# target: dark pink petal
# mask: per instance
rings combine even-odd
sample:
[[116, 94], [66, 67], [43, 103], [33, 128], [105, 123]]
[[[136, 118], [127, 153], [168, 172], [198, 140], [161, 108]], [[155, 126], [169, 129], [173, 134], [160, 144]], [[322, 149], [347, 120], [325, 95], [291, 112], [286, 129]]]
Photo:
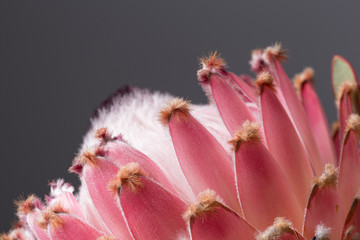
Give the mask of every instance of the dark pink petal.
[[332, 140], [334, 144], [336, 155], [337, 158], [335, 159], [337, 160], [336, 164], [338, 167], [340, 160], [340, 154], [342, 142], [340, 139], [339, 126], [338, 122], [336, 120], [332, 125]]
[[57, 224], [48, 223], [48, 233], [52, 240], [95, 240], [103, 235], [102, 233], [75, 217], [65, 214], [58, 214], [58, 221], [61, 221]]
[[307, 154], [309, 155], [311, 163], [316, 175], [318, 176], [322, 173], [323, 165], [319, 151], [309, 123], [309, 121], [292, 84], [284, 70], [280, 62], [275, 58], [269, 61], [269, 69], [270, 73], [274, 76], [275, 82], [278, 87], [277, 90], [277, 94], [285, 109], [288, 113], [290, 118], [294, 125], [297, 132], [300, 137], [301, 142], [305, 148]]
[[229, 207], [240, 213], [241, 209], [237, 196], [235, 184], [235, 179], [233, 167], [233, 163], [230, 157], [224, 149], [219, 143], [201, 124], [190, 115], [188, 106], [185, 101], [179, 99], [175, 99], [162, 112], [162, 119], [168, 122], [171, 136], [177, 157], [184, 174], [193, 190], [194, 193], [197, 194], [208, 188], [215, 190]]
[[[266, 84], [260, 86], [261, 91], [260, 100], [266, 142], [270, 152], [277, 162], [289, 181], [289, 185], [293, 189], [301, 207], [305, 208], [307, 197], [310, 190], [310, 182], [314, 175], [309, 161], [302, 144], [286, 112], [279, 101], [270, 85]], [[265, 73], [261, 76], [259, 76], [257, 82], [265, 80], [260, 78], [270, 78], [272, 77]]]
[[304, 212], [294, 194], [294, 192], [290, 187], [284, 174], [275, 160], [261, 142], [259, 136], [258, 130], [255, 123], [245, 122], [243, 126], [237, 133], [233, 141], [236, 149], [236, 177], [241, 203], [246, 220], [250, 222], [253, 226], [262, 231], [272, 224], [275, 218], [279, 216], [283, 216], [290, 220], [294, 223], [296, 229], [301, 230]]
[[339, 107], [338, 111], [339, 119], [339, 138], [340, 142], [342, 142], [344, 138], [344, 135], [347, 123], [346, 125], [346, 123], [350, 115], [353, 113], [350, 94], [346, 93], [340, 98], [339, 103]]
[[210, 78], [210, 84], [212, 92], [212, 95], [214, 99], [221, 116], [225, 124], [231, 135], [233, 135], [235, 132], [242, 124], [245, 120], [249, 120], [253, 121], [254, 117], [245, 103], [241, 98], [239, 94], [230, 86], [226, 79], [218, 75], [212, 74]]
[[206, 191], [200, 194], [200, 199], [198, 203], [189, 207], [184, 217], [188, 222], [190, 229], [192, 240], [211, 240], [220, 239], [224, 240], [245, 239], [254, 239], [256, 230], [242, 218], [237, 214], [222, 204], [213, 197], [214, 195], [212, 191]]
[[119, 168], [131, 162], [135, 162], [139, 163], [144, 171], [148, 172], [150, 177], [160, 184], [172, 193], [177, 194], [177, 192], [167, 178], [163, 172], [152, 160], [142, 153], [129, 145], [119, 140], [115, 141], [109, 142], [104, 146], [104, 157], [108, 160], [116, 164]]
[[347, 217], [345, 221], [345, 225], [343, 231], [343, 238], [341, 239], [348, 240], [352, 240], [354, 235], [359, 235], [360, 233], [360, 211], [359, 196], [357, 196], [354, 200], [348, 213]]
[[337, 164], [336, 155], [334, 145], [332, 141], [328, 124], [325, 114], [320, 101], [317, 95], [311, 82], [313, 78], [311, 69], [305, 69], [304, 72], [296, 76], [294, 81], [298, 84], [298, 90], [300, 93], [302, 101], [302, 104], [309, 120], [310, 126], [313, 132], [322, 160], [324, 164], [328, 163]]
[[249, 78], [249, 76], [239, 76], [231, 72], [228, 72], [230, 78], [237, 84], [241, 91], [243, 95], [244, 95], [252, 102], [257, 103], [258, 99], [258, 97], [256, 93], [256, 89]]
[[347, 122], [347, 129], [345, 133], [341, 154], [340, 160], [339, 181], [339, 191], [341, 195], [345, 211], [348, 211], [356, 195], [360, 188], [360, 161], [358, 143], [357, 134], [359, 134], [360, 118], [358, 115], [352, 114]]
[[322, 224], [327, 227], [331, 228], [331, 239], [341, 239], [342, 229], [344, 222], [343, 210], [340, 199], [336, 184], [337, 184], [337, 171], [332, 165], [328, 164], [325, 168], [325, 172], [316, 180], [308, 200], [305, 216], [303, 234], [306, 239], [312, 239], [316, 232], [316, 226]]
[[149, 178], [145, 177], [146, 173], [143, 172], [136, 163], [129, 163], [120, 169], [116, 177], [111, 181], [110, 185], [113, 190], [118, 196], [118, 203], [126, 218], [130, 229], [133, 234], [135, 239], [176, 239], [177, 235], [186, 231], [186, 224], [182, 218], [182, 214], [186, 207], [183, 201]]
[[119, 169], [115, 164], [103, 159], [100, 157], [95, 157], [94, 163], [88, 163], [83, 166], [82, 178], [82, 184], [86, 185], [88, 189], [91, 198], [101, 218], [106, 225], [109, 229], [112, 235], [119, 237], [123, 239], [132, 239], [131, 234], [127, 228], [127, 224], [117, 204], [113, 194], [108, 188], [108, 184], [113, 177], [115, 176]]

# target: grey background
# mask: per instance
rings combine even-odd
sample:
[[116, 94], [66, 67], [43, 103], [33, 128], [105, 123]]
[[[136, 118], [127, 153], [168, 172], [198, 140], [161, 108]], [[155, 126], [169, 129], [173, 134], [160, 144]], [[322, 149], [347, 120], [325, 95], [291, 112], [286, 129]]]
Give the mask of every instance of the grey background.
[[58, 1], [52, 0], [0, 0], [0, 101], [1, 111], [0, 126], [1, 130], [0, 145], [0, 231], [6, 231], [14, 217], [13, 200], [22, 194], [36, 193], [39, 197], [48, 192], [47, 181], [61, 177], [78, 185], [77, 176], [66, 172], [89, 124], [89, 118], [97, 105], [116, 89], [126, 84], [160, 90], [187, 97], [197, 103], [207, 101], [196, 81], [197, 57], [211, 50], [219, 50], [229, 63], [231, 70], [237, 73], [249, 72], [248, 60], [252, 48], [262, 47], [280, 40], [289, 51], [290, 59], [285, 66], [290, 76], [308, 66], [313, 66], [316, 72], [317, 88], [331, 121], [336, 117], [330, 85], [330, 63], [332, 55], [336, 53], [347, 57], [357, 69], [360, 63], [359, 2], [355, 1], [236, 1], [149, 1], [103, 0], [99, 1], [87, 0]]

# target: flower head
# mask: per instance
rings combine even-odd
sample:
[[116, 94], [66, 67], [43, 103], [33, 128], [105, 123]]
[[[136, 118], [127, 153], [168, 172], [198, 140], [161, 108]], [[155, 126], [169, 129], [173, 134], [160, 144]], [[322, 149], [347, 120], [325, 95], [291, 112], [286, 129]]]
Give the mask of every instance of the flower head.
[[83, 145], [69, 170], [79, 175], [82, 185], [74, 196], [74, 187], [60, 179], [50, 184], [50, 194], [42, 201], [34, 195], [17, 202], [19, 221], [9, 233], [1, 235], [1, 239], [37, 239], [41, 240], [90, 239], [99, 240], [122, 239], [202, 239], [256, 239], [260, 240], [281, 239], [357, 239], [360, 235], [360, 209], [359, 203], [360, 175], [359, 139], [360, 133], [360, 90], [356, 76], [350, 64], [343, 57], [335, 56], [332, 63], [332, 82], [339, 118], [336, 130], [331, 136], [324, 112], [313, 86], [314, 70], [309, 67], [295, 77], [293, 86], [280, 63], [288, 58], [280, 43], [263, 49], [254, 50], [250, 64], [256, 75], [255, 79], [245, 75], [240, 76], [228, 71], [225, 61], [215, 52], [200, 59], [199, 82], [209, 99], [209, 105], [195, 105], [184, 99], [135, 88], [124, 88], [103, 103], [91, 120], [91, 128], [85, 136]]

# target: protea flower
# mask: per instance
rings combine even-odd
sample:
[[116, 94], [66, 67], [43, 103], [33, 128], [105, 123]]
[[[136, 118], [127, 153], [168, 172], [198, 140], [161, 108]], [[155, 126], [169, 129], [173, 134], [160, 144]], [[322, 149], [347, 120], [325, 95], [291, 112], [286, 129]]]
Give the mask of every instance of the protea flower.
[[313, 72], [310, 68], [295, 76], [294, 87], [282, 67], [281, 62], [287, 58], [279, 44], [262, 50], [255, 50], [250, 61], [251, 68], [257, 75], [255, 81], [245, 75], [238, 76], [228, 71], [224, 60], [215, 53], [201, 59], [201, 68], [198, 72], [199, 82], [209, 99], [209, 105], [193, 105], [188, 101], [165, 94], [155, 93], [135, 88], [123, 88], [102, 104], [91, 121], [91, 128], [84, 138], [84, 142], [70, 169], [78, 175], [82, 184], [77, 194], [73, 194], [74, 188], [62, 180], [58, 180], [51, 184], [51, 192], [43, 201], [33, 195], [17, 203], [19, 224], [1, 239], [38, 239], [42, 240], [89, 239], [167, 239], [223, 239], [227, 240], [242, 239], [360, 239], [360, 209], [358, 205], [360, 182], [360, 163], [357, 137], [360, 133], [360, 106], [359, 87], [352, 66], [340, 56], [335, 56], [332, 63], [332, 81], [339, 119], [337, 126], [331, 136], [325, 115], [312, 84]]

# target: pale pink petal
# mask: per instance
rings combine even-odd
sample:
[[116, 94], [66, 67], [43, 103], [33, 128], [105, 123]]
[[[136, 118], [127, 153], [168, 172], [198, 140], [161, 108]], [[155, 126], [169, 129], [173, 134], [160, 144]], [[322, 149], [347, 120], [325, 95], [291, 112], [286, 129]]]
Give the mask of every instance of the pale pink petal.
[[103, 235], [103, 234], [94, 228], [83, 222], [77, 218], [66, 214], [58, 214], [58, 221], [60, 221], [59, 225], [49, 223], [47, 231], [52, 240], [95, 240]]
[[117, 204], [113, 194], [108, 188], [108, 184], [113, 177], [115, 176], [119, 169], [117, 166], [109, 161], [105, 160], [100, 157], [95, 157], [94, 163], [86, 163], [83, 167], [83, 171], [81, 177], [82, 183], [87, 186], [89, 193], [94, 204], [101, 218], [108, 228], [112, 234], [117, 237], [122, 237], [122, 239], [132, 239], [131, 233], [130, 233], [126, 223], [124, 217]]
[[57, 202], [60, 202], [67, 211], [68, 213], [77, 217], [83, 220], [85, 220], [81, 207], [79, 203], [73, 195], [73, 194], [69, 192], [65, 192], [53, 200], [52, 201], [50, 204], [53, 204]]
[[108, 160], [116, 164], [119, 168], [126, 164], [131, 162], [135, 162], [139, 163], [144, 170], [149, 173], [149, 177], [153, 179], [160, 184], [165, 188], [177, 196], [177, 192], [171, 184], [168, 179], [163, 172], [152, 160], [142, 153], [129, 145], [119, 140], [114, 140], [116, 141], [108, 142], [104, 147], [104, 157]]
[[99, 211], [95, 206], [90, 194], [87, 186], [86, 183], [82, 182], [82, 183], [79, 190], [78, 199], [80, 205], [85, 218], [88, 223], [101, 230], [106, 233], [111, 234], [111, 232], [106, 225], [101, 217], [99, 213]]
[[41, 215], [41, 211], [37, 209], [27, 215], [27, 224], [28, 224], [30, 229], [35, 235], [39, 240], [50, 240], [50, 238], [48, 235], [46, 230], [42, 228], [38, 225], [38, 220]]

